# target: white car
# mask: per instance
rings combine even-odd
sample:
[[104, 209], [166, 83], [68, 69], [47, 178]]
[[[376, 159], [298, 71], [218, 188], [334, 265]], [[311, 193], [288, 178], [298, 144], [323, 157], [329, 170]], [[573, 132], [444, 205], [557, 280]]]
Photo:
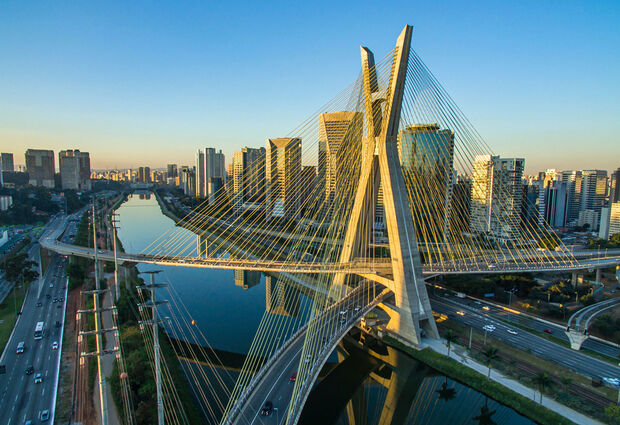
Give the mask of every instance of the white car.
[[54, 341], [52, 344], [51, 348], [53, 349], [51, 350], [56, 350], [60, 347], [59, 346], [57, 341]]
[[507, 332], [513, 335], [517, 335], [519, 333], [516, 331], [511, 329], [507, 329]]
[[492, 332], [495, 330], [495, 326], [493, 325], [487, 325], [483, 326], [483, 328], [485, 331]]
[[602, 380], [607, 383], [613, 386], [619, 387], [620, 385], [620, 379], [617, 378], [603, 377]]

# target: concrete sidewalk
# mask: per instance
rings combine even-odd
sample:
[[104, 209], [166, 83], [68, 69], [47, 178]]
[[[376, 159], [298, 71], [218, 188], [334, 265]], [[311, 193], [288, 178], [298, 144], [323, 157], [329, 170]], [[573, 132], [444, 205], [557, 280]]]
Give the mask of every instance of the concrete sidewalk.
[[[590, 424], [603, 425], [603, 423], [582, 414], [544, 395], [542, 405], [547, 408], [578, 424]], [[528, 387], [517, 381], [507, 377], [494, 369], [491, 369], [491, 379], [525, 397], [536, 401], [540, 400], [540, 395], [538, 391], [532, 388]], [[475, 370], [485, 376], [488, 374], [488, 367], [479, 363], [475, 360], [468, 356], [467, 352], [464, 347], [452, 344], [452, 349], [449, 357], [470, 368]], [[424, 341], [425, 345], [434, 351], [443, 355], [447, 355], [447, 346], [443, 340], [428, 339]]]

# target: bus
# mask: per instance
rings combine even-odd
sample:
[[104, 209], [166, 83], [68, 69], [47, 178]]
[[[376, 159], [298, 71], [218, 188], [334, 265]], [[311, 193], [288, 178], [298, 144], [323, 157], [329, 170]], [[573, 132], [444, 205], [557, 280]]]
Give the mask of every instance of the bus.
[[44, 322], [42, 320], [41, 322], [37, 322], [34, 333], [34, 339], [42, 339], [44, 331], [43, 330], [44, 326]]

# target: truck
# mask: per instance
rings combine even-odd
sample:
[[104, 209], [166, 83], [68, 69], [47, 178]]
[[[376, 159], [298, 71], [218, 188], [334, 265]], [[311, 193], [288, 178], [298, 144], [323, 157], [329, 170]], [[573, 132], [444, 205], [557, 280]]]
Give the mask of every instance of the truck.
[[466, 294], [461, 292], [457, 292], [455, 295], [456, 297], [464, 299], [465, 297], [466, 299]]

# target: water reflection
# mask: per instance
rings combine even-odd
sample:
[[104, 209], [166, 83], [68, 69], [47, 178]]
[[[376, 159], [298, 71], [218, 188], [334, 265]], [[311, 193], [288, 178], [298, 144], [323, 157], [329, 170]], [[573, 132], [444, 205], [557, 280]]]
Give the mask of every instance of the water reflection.
[[[533, 423], [512, 410], [457, 382], [450, 380], [405, 354], [358, 331], [344, 338], [321, 373], [319, 381], [310, 395], [299, 424], [346, 424], [355, 425], [378, 424], [526, 424]], [[242, 366], [259, 324], [265, 313], [277, 320], [301, 323], [307, 313], [306, 306], [312, 282], [295, 280], [277, 274], [265, 276], [258, 272], [138, 265], [141, 270], [163, 269], [161, 280], [170, 284], [174, 293], [162, 297], [174, 297], [189, 313], [188, 321], [194, 321], [212, 347], [193, 346], [186, 340], [176, 342], [179, 352], [185, 353], [183, 364], [194, 385], [195, 397], [206, 416], [221, 416], [223, 388], [231, 389]], [[165, 232], [174, 228], [174, 222], [162, 214], [154, 197], [133, 196], [118, 210], [120, 223], [119, 237], [127, 251], [139, 252]], [[185, 229], [177, 229], [186, 237], [196, 241], [196, 253], [212, 256], [226, 255], [224, 250], [206, 237], [198, 237]], [[216, 371], [222, 380], [221, 387], [210, 393], [205, 391]]]

